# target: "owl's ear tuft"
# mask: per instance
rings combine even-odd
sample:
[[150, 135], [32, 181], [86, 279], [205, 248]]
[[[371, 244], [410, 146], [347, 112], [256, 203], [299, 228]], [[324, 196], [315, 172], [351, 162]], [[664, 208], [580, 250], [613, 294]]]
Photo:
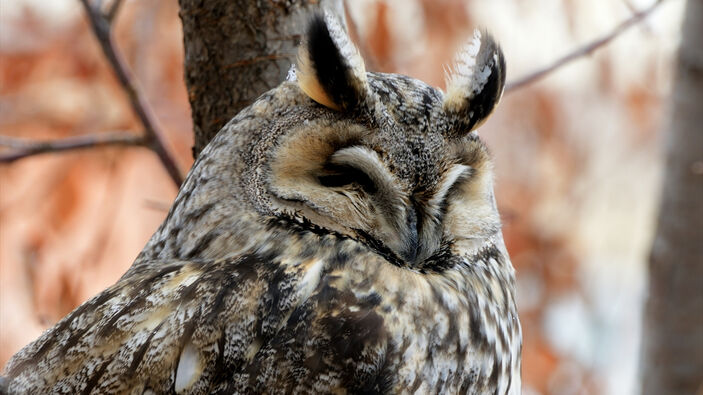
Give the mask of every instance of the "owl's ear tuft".
[[481, 125], [493, 110], [500, 100], [504, 88], [506, 67], [503, 52], [490, 34], [476, 30], [472, 40], [464, 45], [457, 54], [454, 66], [447, 72], [446, 79], [447, 91], [444, 98], [443, 107], [446, 115], [454, 121], [453, 133], [460, 135], [468, 133]]
[[332, 109], [344, 111], [353, 109], [363, 101], [366, 95], [366, 73], [364, 63], [357, 49], [347, 35], [344, 29], [331, 13], [325, 11], [324, 15], [315, 15], [309, 24], [306, 37], [300, 47], [298, 55], [296, 76], [300, 87], [309, 97], [320, 104]]

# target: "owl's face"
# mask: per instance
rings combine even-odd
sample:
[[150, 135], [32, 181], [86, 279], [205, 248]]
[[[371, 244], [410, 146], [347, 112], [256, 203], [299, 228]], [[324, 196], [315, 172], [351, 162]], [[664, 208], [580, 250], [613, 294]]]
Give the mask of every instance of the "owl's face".
[[479, 244], [499, 231], [500, 225], [492, 190], [491, 164], [485, 147], [472, 130], [487, 117], [501, 96], [504, 83], [504, 63], [501, 51], [491, 38], [478, 34], [458, 59], [457, 70], [450, 76], [447, 93], [405, 76], [365, 72], [358, 53], [339, 26], [329, 21], [311, 26], [308, 41], [302, 46], [292, 90], [305, 97], [295, 111], [306, 122], [278, 127], [283, 130], [263, 166], [268, 176], [261, 193], [267, 195], [268, 209], [275, 213], [309, 221], [322, 228], [362, 240], [407, 266], [417, 266], [446, 247], [458, 242]]

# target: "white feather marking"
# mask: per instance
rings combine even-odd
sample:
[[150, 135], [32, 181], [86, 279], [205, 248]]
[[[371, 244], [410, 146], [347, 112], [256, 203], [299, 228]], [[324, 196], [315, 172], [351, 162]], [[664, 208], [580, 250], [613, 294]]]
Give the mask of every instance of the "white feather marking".
[[184, 348], [181, 354], [176, 372], [175, 383], [175, 390], [177, 393], [181, 393], [189, 388], [195, 382], [202, 372], [202, 368], [198, 351], [189, 341], [188, 343]]
[[479, 30], [475, 30], [473, 36], [472, 40], [464, 44], [457, 53], [453, 66], [448, 68], [448, 71], [445, 75], [447, 89], [454, 87], [465, 92], [469, 88], [475, 72], [476, 58], [480, 49], [481, 43], [481, 34]]
[[280, 321], [277, 329], [280, 330], [287, 322], [289, 318], [297, 307], [305, 303], [312, 293], [317, 287], [319, 283], [321, 274], [324, 267], [324, 260], [313, 260], [309, 265], [303, 277], [300, 282], [297, 301], [295, 305], [290, 308], [283, 320]]
[[286, 76], [286, 81], [290, 81], [294, 82], [297, 81], [296, 68], [296, 67], [293, 63], [289, 69]]
[[320, 274], [324, 266], [324, 261], [318, 259], [313, 262], [307, 270], [301, 282], [300, 295], [300, 303], [302, 303], [308, 299], [312, 293], [317, 287], [319, 283], [320, 278]]
[[[449, 67], [449, 72], [445, 72], [446, 92], [444, 101], [445, 107], [451, 110], [456, 110], [460, 108], [465, 104], [467, 99], [470, 99], [482, 91], [491, 76], [492, 70], [490, 66], [485, 64], [481, 65], [477, 65], [477, 57], [482, 46], [482, 35], [479, 30], [475, 30], [472, 40], [464, 44], [459, 50], [455, 59], [453, 67]], [[494, 64], [497, 64], [497, 54], [494, 54]]]
[[433, 212], [439, 212], [441, 206], [445, 199], [447, 194], [451, 188], [460, 178], [465, 176], [468, 173], [469, 167], [465, 165], [458, 164], [452, 166], [444, 175], [444, 176], [440, 182], [439, 187], [427, 204]]

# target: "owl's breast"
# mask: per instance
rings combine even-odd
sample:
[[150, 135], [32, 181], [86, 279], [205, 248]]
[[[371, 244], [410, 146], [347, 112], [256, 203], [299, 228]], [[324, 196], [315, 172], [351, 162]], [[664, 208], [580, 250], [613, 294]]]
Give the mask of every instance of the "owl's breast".
[[328, 273], [322, 281], [324, 285], [317, 306], [324, 307], [332, 328], [347, 328], [333, 333], [335, 341], [348, 347], [366, 347], [365, 355], [375, 357], [366, 363], [376, 366], [377, 380], [387, 383], [394, 392], [479, 393], [520, 393], [520, 361], [521, 335], [511, 286], [500, 285], [502, 273], [499, 267], [505, 263], [497, 248], [490, 248], [476, 255], [471, 263], [452, 266], [441, 272], [428, 274], [397, 267], [371, 254], [358, 256]]

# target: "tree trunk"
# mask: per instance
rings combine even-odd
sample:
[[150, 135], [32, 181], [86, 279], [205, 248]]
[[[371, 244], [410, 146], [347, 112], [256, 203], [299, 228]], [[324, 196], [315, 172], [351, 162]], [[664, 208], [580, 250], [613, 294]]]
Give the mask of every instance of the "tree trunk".
[[647, 395], [672, 394], [703, 394], [703, 46], [700, 41], [703, 36], [703, 0], [688, 0], [672, 98], [671, 117], [667, 137], [667, 158], [657, 230], [651, 252], [649, 274], [649, 294], [644, 317], [642, 368], [642, 393]]
[[[284, 79], [296, 55], [296, 48], [308, 18], [319, 0], [299, 0], [295, 1], [265, 0], [254, 1], [248, 0], [179, 0], [185, 47], [185, 78], [191, 106], [195, 138], [193, 153], [195, 158], [225, 123], [264, 92], [276, 86]], [[323, 6], [340, 16], [341, 0], [322, 0]]]

